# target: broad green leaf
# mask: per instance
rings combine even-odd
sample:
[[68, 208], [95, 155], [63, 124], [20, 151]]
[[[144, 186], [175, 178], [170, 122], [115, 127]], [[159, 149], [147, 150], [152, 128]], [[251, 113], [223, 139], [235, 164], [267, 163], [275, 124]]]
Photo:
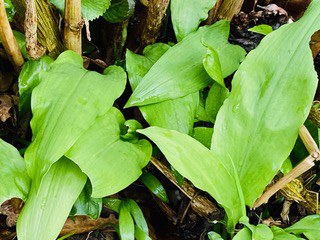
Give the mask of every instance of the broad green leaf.
[[215, 83], [211, 86], [207, 99], [206, 98], [205, 110], [207, 115], [210, 121], [214, 123], [216, 120], [217, 115], [219, 111], [225, 100], [229, 97], [230, 93], [228, 89], [224, 87], [217, 83]]
[[108, 208], [118, 213], [119, 213], [120, 209], [120, 206], [121, 200], [113, 198], [104, 198], [103, 200], [103, 204]]
[[209, 149], [210, 149], [211, 141], [213, 132], [213, 128], [201, 127], [196, 127], [194, 129], [192, 137], [194, 138], [201, 143], [206, 147]]
[[110, 7], [107, 10], [103, 15], [104, 18], [109, 22], [115, 23], [123, 21], [127, 19], [133, 15], [136, 3], [135, 0], [112, 0], [111, 3]]
[[92, 197], [98, 198], [114, 194], [128, 186], [137, 179], [142, 173], [141, 169], [148, 163], [152, 152], [152, 145], [146, 140], [140, 140], [136, 139], [132, 141], [126, 141], [122, 139], [121, 132], [121, 128], [125, 125], [125, 120], [120, 111], [115, 108], [111, 108], [108, 113], [96, 119], [94, 124], [86, 131], [70, 149], [65, 155], [73, 160], [90, 179], [92, 186]]
[[[136, 202], [130, 199], [128, 200], [126, 200], [130, 207], [130, 212], [133, 218], [136, 225], [136, 229], [139, 229], [139, 232], [141, 232], [145, 233], [146, 238], [144, 239], [150, 239], [148, 236], [148, 226], [146, 221], [140, 208]], [[142, 235], [141, 233], [138, 235]]]
[[246, 227], [242, 229], [235, 235], [236, 236], [231, 239], [233, 240], [251, 240], [252, 238], [252, 232]]
[[220, 62], [218, 54], [213, 48], [209, 47], [208, 47], [206, 56], [205, 57], [203, 61], [203, 64], [206, 71], [210, 77], [223, 87], [225, 87], [224, 79], [223, 76]]
[[16, 12], [14, 6], [11, 1], [12, 0], [4, 0], [4, 5], [6, 12], [9, 22], [11, 22], [13, 19], [15, 12]]
[[190, 33], [195, 31], [198, 27], [201, 22], [207, 19], [209, 10], [216, 4], [216, 0], [171, 0], [171, 4], [170, 8], [173, 27], [176, 35], [177, 40], [180, 41], [186, 36]]
[[102, 199], [100, 198], [93, 198], [91, 197], [92, 189], [90, 182], [88, 180], [84, 188], [76, 201], [73, 206], [71, 211], [69, 215], [71, 216], [82, 215], [87, 215], [94, 219], [95, 219], [99, 218], [102, 208]]
[[273, 233], [269, 227], [263, 224], [257, 224], [259, 225], [255, 226], [254, 231], [252, 235], [252, 238], [256, 240], [273, 240]]
[[308, 238], [306, 239], [313, 240], [318, 240], [320, 235], [320, 215], [311, 215], [302, 219], [293, 225], [285, 229], [284, 230], [289, 233], [291, 233], [298, 234], [298, 235], [302, 234]]
[[[82, 0], [81, 3], [81, 7], [83, 18], [84, 18], [89, 21], [99, 17], [100, 16], [102, 16], [105, 11], [109, 8], [110, 4], [110, 0], [101, 0], [97, 1], [89, 0]], [[65, 0], [50, 0], [50, 3], [54, 4], [62, 13], [64, 12], [65, 2]]]
[[60, 232], [69, 214], [72, 207], [82, 190], [86, 182], [87, 177], [82, 172], [79, 167], [70, 160], [64, 157], [52, 165], [52, 166], [42, 179], [39, 189], [35, 184], [32, 184], [30, 193], [17, 222], [17, 234], [19, 240], [43, 239], [48, 240], [55, 240]]
[[33, 90], [40, 82], [39, 74], [41, 71], [45, 71], [49, 69], [50, 65], [53, 61], [54, 60], [47, 56], [45, 56], [40, 59], [36, 61], [37, 60], [30, 60], [25, 63], [20, 73], [18, 81], [19, 85], [19, 109], [21, 114], [23, 114], [30, 110], [31, 110], [31, 94]]
[[[194, 121], [194, 118], [199, 99], [199, 93], [194, 93], [180, 98], [174, 99], [139, 107], [140, 110], [143, 116], [151, 126], [157, 126], [179, 131], [185, 133], [190, 133], [192, 129]], [[169, 45], [158, 43], [146, 47], [144, 51], [144, 56], [138, 55], [133, 53], [129, 50], [127, 50], [126, 57], [126, 66], [130, 83], [133, 90], [137, 87], [142, 79], [150, 69], [165, 52], [169, 50]]]
[[[316, 89], [318, 80], [313, 64], [313, 60], [309, 46], [310, 37], [316, 30], [320, 29], [320, 0], [314, 0], [302, 18], [296, 22], [282, 27], [265, 37], [257, 48], [250, 52], [235, 75], [232, 84], [232, 90], [230, 96], [224, 103], [218, 114], [215, 124], [211, 149], [222, 159], [232, 159], [238, 172], [245, 199], [247, 205], [251, 207], [281, 167], [283, 163], [290, 153], [297, 138], [299, 129], [304, 122], [308, 115]], [[230, 162], [225, 162], [227, 168], [231, 167]]]
[[147, 188], [156, 196], [164, 202], [169, 203], [168, 197], [165, 189], [161, 183], [155, 176], [150, 173], [143, 173], [145, 174], [141, 175], [140, 179]]
[[7, 143], [0, 138], [0, 167], [1, 165], [0, 172], [1, 177], [0, 188], [0, 205], [7, 200], [15, 197], [20, 199], [25, 200], [28, 194], [31, 182], [26, 170], [24, 160], [20, 155], [17, 149], [8, 143]]
[[274, 237], [273, 240], [303, 240], [303, 238], [296, 237], [295, 235], [287, 233], [286, 231], [278, 227], [274, 226], [272, 226], [271, 229], [273, 233]]
[[182, 41], [169, 49], [151, 68], [141, 81], [126, 104], [126, 107], [141, 106], [160, 102], [185, 96], [196, 92], [205, 87], [213, 81], [205, 71], [203, 65], [203, 60], [207, 52], [207, 48], [204, 45], [214, 48], [218, 53], [221, 65], [223, 77], [230, 75], [238, 68], [240, 61], [244, 58], [245, 52], [241, 47], [232, 45], [228, 43], [229, 27], [228, 21], [220, 21], [213, 25], [201, 27], [198, 31], [190, 34]]
[[280, 171], [285, 175], [290, 172], [293, 168], [290, 158], [287, 158], [283, 163], [281, 167]]
[[262, 25], [258, 25], [253, 27], [247, 30], [249, 31], [257, 33], [264, 35], [267, 35], [273, 31], [272, 26], [265, 24], [260, 24]]
[[223, 239], [220, 234], [219, 234], [215, 232], [208, 232], [208, 236], [209, 240], [223, 240]]
[[119, 231], [121, 239], [122, 240], [134, 240], [134, 223], [132, 217], [130, 213], [130, 203], [127, 201], [123, 200], [120, 205], [119, 222]]
[[33, 141], [25, 153], [25, 159], [29, 175], [33, 178], [37, 177], [37, 182], [46, 173], [52, 164], [63, 156], [76, 141], [95, 121], [97, 117], [102, 116], [108, 112], [115, 100], [120, 96], [124, 89], [126, 80], [125, 72], [120, 67], [112, 66], [106, 69], [103, 75], [84, 69], [82, 65], [83, 60], [79, 55], [71, 51], [66, 51], [59, 56], [48, 71], [42, 71], [39, 76], [40, 84], [33, 90], [31, 102], [33, 117], [31, 121], [31, 126], [33, 133]]
[[167, 159], [182, 175], [188, 179], [198, 188], [207, 192], [220, 204], [224, 207], [228, 217], [228, 230], [231, 232], [241, 216], [245, 215], [245, 206], [241, 199], [243, 199], [241, 188], [240, 190], [235, 175], [234, 169], [226, 167], [225, 162], [220, 159], [216, 156], [215, 152], [211, 151], [194, 139], [185, 134], [180, 133], [176, 131], [164, 129], [156, 127], [151, 127], [142, 130], [138, 130], [138, 132], [144, 134], [154, 142], [155, 142]]

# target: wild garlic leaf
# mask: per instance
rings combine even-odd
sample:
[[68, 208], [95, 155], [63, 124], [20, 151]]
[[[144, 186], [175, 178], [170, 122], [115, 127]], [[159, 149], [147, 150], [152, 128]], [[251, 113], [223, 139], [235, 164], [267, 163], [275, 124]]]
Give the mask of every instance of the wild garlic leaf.
[[150, 127], [146, 129], [138, 130], [138, 132], [144, 134], [156, 144], [160, 149], [172, 166], [180, 172], [185, 177], [191, 181], [196, 187], [209, 193], [226, 211], [228, 218], [228, 230], [233, 232], [233, 228], [240, 218], [246, 214], [243, 200], [242, 191], [236, 178], [235, 173], [233, 168], [227, 168], [225, 162], [229, 159], [220, 159], [215, 153], [215, 152], [208, 149], [199, 142], [191, 137], [173, 130], [170, 130], [157, 127]]
[[245, 52], [241, 47], [229, 44], [228, 41], [229, 29], [230, 27], [228, 21], [220, 21], [213, 25], [201, 27], [200, 29], [184, 38], [184, 40], [169, 49], [151, 68], [141, 81], [126, 104], [126, 107], [141, 106], [160, 102], [185, 96], [196, 92], [212, 83], [213, 81], [206, 72], [203, 66], [203, 60], [207, 52], [205, 45], [214, 48], [218, 53], [221, 65], [223, 77], [226, 77], [234, 72], [238, 68], [240, 61], [244, 58]]
[[250, 52], [237, 71], [232, 82], [232, 90], [230, 95], [224, 103], [217, 116], [214, 129], [211, 149], [222, 159], [232, 158], [238, 173], [247, 205], [252, 206], [255, 201], [262, 193], [267, 184], [271, 181], [291, 152], [297, 138], [299, 129], [307, 118], [316, 90], [318, 80], [313, 64], [313, 60], [309, 46], [310, 36], [320, 28], [320, 0], [314, 0], [302, 18], [294, 23], [286, 25], [267, 35], [256, 49]]
[[7, 200], [14, 198], [19, 198], [25, 201], [29, 192], [31, 181], [27, 173], [24, 161], [17, 149], [8, 143], [4, 141], [0, 138], [0, 174], [2, 179], [0, 182], [0, 205]]
[[[199, 93], [193, 93], [183, 97], [174, 99], [139, 107], [140, 110], [143, 116], [150, 125], [176, 130], [187, 134], [191, 132], [193, 127], [194, 119], [199, 99]], [[138, 86], [142, 79], [163, 54], [171, 48], [166, 44], [159, 43], [145, 47], [143, 56], [134, 53], [127, 49], [126, 58], [126, 66], [130, 83], [133, 90]]]
[[320, 235], [320, 215], [310, 215], [308, 216], [303, 218], [293, 225], [285, 229], [284, 229], [287, 233], [291, 233], [299, 235], [302, 234], [308, 238], [306, 239], [313, 240], [318, 240]]
[[209, 149], [210, 149], [212, 136], [213, 132], [213, 128], [203, 127], [195, 127], [193, 130], [193, 132], [192, 137], [201, 143], [206, 147]]
[[74, 203], [85, 185], [87, 178], [77, 165], [70, 160], [64, 157], [63, 156], [60, 160], [53, 164], [47, 173], [43, 178], [39, 187], [35, 184], [32, 184], [28, 198], [20, 214], [17, 224], [17, 235], [19, 240], [41, 239], [50, 240], [55, 240], [58, 236], [67, 218]]
[[31, 110], [31, 94], [34, 88], [39, 85], [40, 81], [39, 75], [41, 71], [45, 71], [49, 69], [50, 65], [53, 61], [53, 59], [47, 56], [45, 56], [38, 60], [30, 60], [25, 63], [20, 73], [18, 81], [19, 85], [19, 110], [21, 114], [23, 114], [30, 110]]
[[[121, 131], [125, 123], [125, 119], [118, 109], [112, 107], [106, 114], [97, 118], [92, 126], [84, 132], [66, 154], [67, 157], [73, 160], [90, 179], [92, 186], [92, 197], [96, 198], [108, 196], [117, 192], [128, 186], [137, 179], [142, 173], [141, 169], [148, 163], [152, 152], [152, 145], [146, 140], [133, 139], [132, 141], [127, 141], [122, 138], [123, 134]], [[115, 173], [117, 177], [115, 179]]]
[[212, 9], [216, 2], [216, 0], [171, 0], [170, 11], [171, 9], [171, 17], [173, 26], [176, 36], [177, 40], [180, 41], [191, 32], [196, 31], [198, 27], [201, 22], [207, 19], [209, 10]]
[[104, 75], [84, 69], [82, 65], [83, 61], [79, 55], [71, 51], [66, 51], [60, 55], [52, 65], [49, 71], [40, 73], [40, 84], [33, 90], [31, 102], [33, 117], [31, 121], [31, 126], [33, 134], [33, 141], [26, 151], [25, 158], [28, 172], [31, 177], [39, 181], [43, 175], [47, 172], [52, 164], [63, 156], [76, 141], [95, 121], [97, 117], [102, 116], [107, 113], [112, 106], [115, 100], [120, 96], [124, 89], [126, 80], [126, 75], [122, 68], [113, 66], [106, 69]]
[[12, 4], [11, 0], [4, 0], [4, 5], [6, 12], [9, 22], [11, 22], [12, 21], [14, 16], [16, 12], [16, 11], [13, 4]]
[[74, 203], [71, 211], [69, 215], [69, 216], [84, 215], [90, 216], [93, 219], [98, 219], [101, 213], [102, 209], [102, 198], [92, 198], [91, 195], [92, 191], [92, 187], [90, 182], [88, 179], [86, 184], [75, 203]]
[[303, 238], [297, 237], [295, 235], [287, 233], [284, 229], [280, 228], [281, 227], [272, 226], [271, 229], [273, 233], [274, 237], [274, 239], [272, 240], [304, 240]]
[[230, 93], [228, 89], [225, 87], [217, 83], [214, 83], [211, 87], [208, 94], [205, 105], [205, 108], [206, 114], [211, 122], [214, 123], [216, 120], [217, 115], [219, 111], [225, 100], [229, 97]]
[[142, 174], [140, 178], [140, 179], [142, 182], [153, 194], [164, 202], [169, 204], [169, 200], [166, 191], [164, 187], [161, 183], [153, 174], [146, 172], [147, 173]]
[[[104, 12], [109, 8], [111, 0], [101, 0], [97, 1], [89, 0], [82, 0], [81, 3], [81, 7], [83, 18], [90, 21], [95, 19], [103, 15]], [[65, 0], [50, 0], [50, 4], [51, 3], [57, 7], [62, 13], [64, 12], [65, 2]]]

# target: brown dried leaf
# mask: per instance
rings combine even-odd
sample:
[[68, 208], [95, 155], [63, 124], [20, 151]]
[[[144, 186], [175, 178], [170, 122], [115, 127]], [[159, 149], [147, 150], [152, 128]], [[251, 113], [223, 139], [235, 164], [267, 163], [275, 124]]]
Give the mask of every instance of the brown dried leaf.
[[9, 112], [10, 110], [13, 106], [13, 102], [11, 96], [7, 95], [0, 95], [0, 119], [3, 123], [4, 122], [8, 119], [11, 118], [11, 114]]
[[72, 219], [68, 218], [61, 232], [60, 231], [60, 236], [62, 236], [70, 234], [78, 234], [92, 231], [98, 229], [104, 228], [110, 225], [110, 226], [114, 225], [118, 223], [118, 221], [115, 216], [111, 214], [108, 218], [100, 218], [96, 220], [94, 220], [87, 216], [76, 216]]
[[13, 198], [5, 202], [1, 205], [0, 210], [1, 214], [5, 215], [7, 216], [6, 220], [6, 224], [8, 227], [12, 227], [16, 225], [17, 220], [23, 206], [23, 202], [21, 199], [15, 198]]

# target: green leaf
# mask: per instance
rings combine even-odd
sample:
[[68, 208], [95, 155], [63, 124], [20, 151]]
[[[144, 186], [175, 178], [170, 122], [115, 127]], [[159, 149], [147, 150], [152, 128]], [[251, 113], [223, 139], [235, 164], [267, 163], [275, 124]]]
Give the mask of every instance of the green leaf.
[[220, 21], [215, 24], [210, 26], [204, 26], [197, 31], [188, 35], [184, 40], [169, 49], [151, 68], [141, 81], [126, 104], [126, 107], [141, 106], [160, 102], [185, 96], [196, 92], [205, 87], [213, 81], [205, 71], [203, 65], [203, 60], [207, 52], [207, 48], [202, 44], [214, 48], [218, 53], [222, 69], [223, 77], [230, 75], [238, 68], [240, 61], [244, 58], [245, 52], [241, 47], [232, 45], [228, 43], [229, 25], [228, 21]]
[[258, 25], [253, 27], [247, 30], [249, 31], [257, 33], [264, 35], [267, 35], [273, 31], [272, 26], [264, 24], [260, 24], [262, 25]]
[[49, 240], [53, 240], [57, 238], [67, 218], [74, 203], [81, 192], [86, 182], [87, 177], [82, 172], [79, 167], [67, 158], [63, 157], [52, 166], [44, 177], [43, 177], [39, 188], [34, 184], [32, 184], [30, 193], [17, 222], [17, 234], [19, 240], [42, 239]]
[[234, 176], [236, 174], [232, 168], [226, 168], [225, 163], [228, 159], [221, 159], [216, 156], [215, 152], [211, 151], [194, 139], [185, 134], [180, 133], [176, 131], [164, 129], [156, 127], [151, 127], [142, 130], [138, 130], [138, 132], [144, 134], [154, 142], [155, 142], [170, 163], [176, 169], [185, 177], [191, 181], [196, 187], [207, 192], [220, 204], [224, 207], [228, 217], [228, 230], [231, 232], [241, 216], [245, 215], [245, 206], [242, 202], [243, 197], [238, 185], [237, 181]]
[[252, 239], [252, 232], [246, 227], [242, 229], [234, 236], [232, 240], [248, 240]]
[[63, 156], [77, 140], [95, 121], [97, 117], [106, 114], [116, 99], [120, 96], [124, 89], [126, 80], [126, 75], [122, 68], [114, 66], [107, 68], [103, 75], [87, 70], [83, 68], [82, 58], [77, 54], [71, 51], [66, 51], [59, 56], [48, 71], [42, 71], [39, 76], [40, 84], [33, 90], [31, 103], [33, 115], [31, 122], [31, 126], [33, 133], [33, 141], [25, 153], [25, 159], [29, 175], [33, 178], [37, 177], [37, 182], [46, 173], [52, 164]]
[[25, 40], [25, 35], [23, 33], [13, 30], [13, 33], [16, 39], [20, 50], [24, 58], [28, 58], [28, 55], [26, 51]]
[[306, 239], [313, 240], [318, 240], [320, 235], [320, 215], [311, 215], [302, 219], [293, 225], [285, 229], [284, 230], [289, 233], [291, 233], [298, 234], [298, 235], [302, 234], [308, 238]]
[[113, 198], [104, 198], [103, 200], [103, 204], [108, 208], [118, 213], [119, 213], [120, 209], [120, 206], [121, 200]]
[[[110, 0], [101, 0], [97, 1], [87, 0], [82, 0], [81, 3], [81, 7], [83, 18], [90, 21], [103, 15], [104, 12], [109, 8], [110, 4]], [[54, 4], [62, 13], [64, 12], [65, 2], [65, 0], [50, 0], [50, 3]]]
[[128, 186], [137, 179], [142, 173], [141, 169], [148, 163], [152, 152], [152, 146], [147, 140], [125, 141], [121, 140], [121, 134], [120, 130], [125, 121], [124, 117], [119, 110], [115, 108], [111, 108], [108, 113], [96, 119], [94, 124], [86, 131], [82, 135], [65, 155], [79, 165], [83, 172], [87, 174], [92, 184], [92, 197], [98, 198], [114, 194]]
[[169, 203], [168, 197], [166, 193], [165, 189], [161, 183], [155, 176], [150, 173], [143, 173], [145, 174], [141, 175], [140, 179], [147, 188], [156, 196], [164, 202]]
[[115, 23], [124, 21], [125, 20], [132, 16], [134, 12], [136, 2], [134, 1], [136, 0], [112, 0], [110, 7], [107, 10], [103, 15], [104, 18], [109, 22]]
[[47, 56], [45, 56], [40, 59], [36, 61], [34, 60], [30, 60], [25, 63], [20, 73], [18, 81], [19, 85], [19, 110], [21, 114], [23, 114], [30, 110], [31, 110], [31, 94], [33, 90], [40, 82], [40, 80], [39, 75], [41, 71], [47, 71], [50, 67], [50, 65], [53, 61], [54, 60]]
[[283, 163], [281, 167], [280, 171], [285, 175], [290, 172], [293, 168], [290, 158], [287, 158]]
[[223, 240], [223, 239], [220, 234], [219, 234], [215, 232], [208, 232], [208, 236], [209, 240]]
[[273, 233], [274, 237], [273, 240], [303, 240], [303, 238], [299, 238], [294, 235], [288, 233], [284, 230], [278, 227], [274, 226], [272, 226], [271, 229]]
[[4, 5], [6, 12], [9, 22], [11, 22], [12, 21], [16, 11], [13, 4], [12, 4], [11, 0], [4, 0]]
[[177, 40], [180, 41], [186, 36], [190, 33], [195, 31], [198, 27], [201, 22], [207, 19], [209, 10], [216, 4], [216, 0], [171, 0], [171, 4], [170, 8], [172, 21]]
[[134, 240], [134, 224], [133, 219], [130, 213], [130, 203], [126, 201], [121, 201], [120, 207], [119, 220], [119, 231], [121, 239], [122, 240]]
[[230, 93], [228, 89], [224, 87], [217, 83], [215, 83], [211, 86], [207, 99], [206, 98], [205, 110], [207, 115], [210, 121], [214, 123], [216, 120], [217, 115], [225, 100], [229, 97]]
[[[247, 205], [252, 206], [255, 201], [262, 193], [266, 186], [273, 178], [289, 155], [297, 138], [299, 129], [304, 122], [308, 115], [316, 89], [318, 80], [313, 64], [313, 60], [309, 46], [310, 36], [320, 28], [320, 10], [320, 0], [314, 0], [302, 18], [296, 22], [284, 26], [265, 37], [257, 48], [250, 52], [235, 75], [232, 84], [232, 90], [230, 96], [224, 103], [218, 114], [215, 124], [211, 149], [222, 159], [231, 158], [235, 164], [240, 180]], [[231, 162], [225, 162], [227, 168], [231, 168]]]
[[[193, 93], [184, 97], [140, 107], [139, 108], [143, 116], [150, 125], [176, 130], [185, 133], [190, 133], [192, 129], [194, 121], [194, 118], [199, 99], [198, 93]], [[142, 79], [147, 73], [153, 65], [170, 47], [166, 44], [158, 43], [153, 45], [147, 46], [144, 50], [144, 56], [138, 55], [133, 53], [129, 50], [127, 50], [126, 57], [126, 66], [128, 73], [130, 83], [133, 90], [137, 87]]]
[[252, 235], [252, 238], [256, 240], [273, 240], [273, 233], [269, 227], [263, 224], [257, 224], [259, 225], [255, 226], [254, 231]]
[[20, 155], [17, 149], [11, 145], [7, 143], [0, 138], [0, 167], [1, 165], [0, 172], [1, 177], [0, 188], [0, 205], [7, 200], [15, 197], [20, 199], [25, 200], [28, 194], [31, 182], [26, 170], [24, 160]]
[[209, 76], [223, 87], [225, 87], [224, 79], [223, 76], [220, 62], [218, 53], [212, 48], [210, 47], [208, 47], [206, 56], [205, 57], [203, 60], [203, 64], [205, 69]]
[[90, 182], [88, 180], [84, 188], [76, 201], [73, 206], [71, 211], [69, 215], [71, 216], [82, 215], [87, 215], [94, 219], [98, 219], [100, 215], [102, 208], [102, 199], [100, 198], [93, 198], [91, 197], [92, 189]]
[[213, 128], [201, 127], [197, 127], [193, 129], [195, 130], [194, 131], [192, 137], [194, 138], [201, 143], [206, 147], [209, 149], [210, 149], [211, 141], [213, 132]]
[[[142, 212], [140, 208], [136, 202], [130, 199], [128, 200], [123, 200], [125, 201], [129, 204], [130, 208], [130, 212], [134, 220], [136, 225], [136, 229], [137, 229], [141, 230], [138, 232], [143, 232], [148, 237], [145, 239], [150, 239], [148, 236], [148, 226]], [[142, 233], [138, 234], [141, 235], [141, 234]]]

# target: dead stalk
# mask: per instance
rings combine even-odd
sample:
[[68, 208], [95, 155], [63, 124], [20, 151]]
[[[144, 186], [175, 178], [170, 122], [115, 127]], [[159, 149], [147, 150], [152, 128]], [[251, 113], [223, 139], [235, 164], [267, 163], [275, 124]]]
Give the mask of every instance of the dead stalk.
[[191, 205], [195, 212], [196, 212], [201, 216], [209, 218], [210, 216], [211, 215], [219, 213], [219, 209], [208, 199], [204, 196], [198, 193], [193, 186], [185, 181], [182, 185], [182, 186], [179, 185], [174, 176], [171, 170], [164, 165], [163, 163], [156, 159], [157, 158], [152, 157], [151, 159], [151, 163], [163, 174], [178, 188], [191, 200]]
[[225, 19], [231, 21], [234, 15], [239, 13], [243, 4], [244, 0], [224, 0], [221, 5], [221, 1], [217, 1], [217, 5], [219, 3], [220, 5], [214, 17], [213, 16], [213, 21], [216, 21], [220, 19]]
[[73, 50], [75, 52], [81, 55], [82, 53], [82, 46], [81, 31], [83, 26], [83, 22], [81, 16], [81, 0], [66, 0], [65, 3], [65, 13], [64, 17], [65, 21], [64, 34], [64, 43], [67, 49]]
[[7, 16], [4, 4], [4, 0], [0, 0], [0, 38], [7, 54], [9, 59], [13, 65], [16, 71], [19, 71], [24, 63], [24, 60], [20, 50], [17, 42], [14, 36], [9, 22]]
[[141, 41], [143, 46], [145, 46], [153, 43], [156, 41], [159, 34], [160, 29], [162, 25], [162, 22], [166, 14], [166, 11], [169, 5], [170, 0], [150, 0], [148, 4], [148, 11], [146, 21], [144, 28], [142, 32]]
[[268, 201], [271, 196], [272, 196], [281, 189], [294, 179], [298, 177], [310, 169], [315, 165], [314, 161], [316, 161], [320, 160], [320, 153], [317, 145], [313, 139], [311, 135], [305, 126], [302, 126], [299, 131], [299, 134], [308, 151], [310, 155], [306, 158], [286, 175], [282, 178], [275, 184], [272, 186], [266, 191], [263, 194], [254, 204], [253, 209], [254, 209], [260, 206]]
[[43, 56], [46, 50], [44, 47], [39, 44], [38, 45], [37, 36], [37, 12], [36, 7], [35, 0], [26, 0], [26, 7], [25, 20], [24, 24], [25, 26], [26, 46], [27, 53], [29, 57], [36, 60]]

